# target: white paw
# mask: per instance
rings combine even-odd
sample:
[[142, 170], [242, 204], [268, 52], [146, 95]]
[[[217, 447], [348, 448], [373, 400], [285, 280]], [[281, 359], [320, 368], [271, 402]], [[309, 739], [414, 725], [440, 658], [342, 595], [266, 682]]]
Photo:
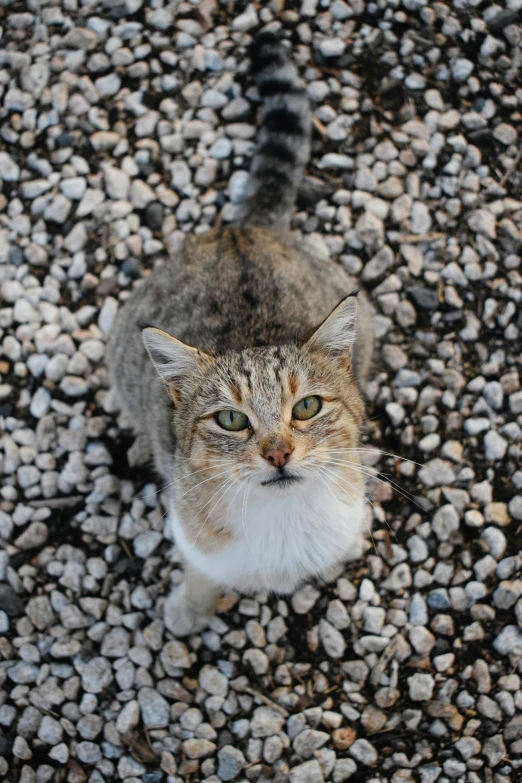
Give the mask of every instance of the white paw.
[[200, 632], [206, 626], [211, 617], [197, 612], [187, 604], [185, 591], [182, 586], [172, 592], [165, 601], [164, 612], [164, 620], [166, 628], [176, 637], [191, 635]]

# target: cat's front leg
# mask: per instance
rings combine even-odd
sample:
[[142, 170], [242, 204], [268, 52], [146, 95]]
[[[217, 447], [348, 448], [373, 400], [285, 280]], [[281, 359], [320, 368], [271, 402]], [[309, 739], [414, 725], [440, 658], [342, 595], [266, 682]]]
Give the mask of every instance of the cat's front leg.
[[185, 568], [185, 579], [180, 585], [175, 587], [166, 600], [164, 608], [164, 622], [168, 630], [176, 636], [185, 636], [200, 632], [208, 623], [215, 611], [216, 605], [221, 593], [220, 588], [188, 564]]

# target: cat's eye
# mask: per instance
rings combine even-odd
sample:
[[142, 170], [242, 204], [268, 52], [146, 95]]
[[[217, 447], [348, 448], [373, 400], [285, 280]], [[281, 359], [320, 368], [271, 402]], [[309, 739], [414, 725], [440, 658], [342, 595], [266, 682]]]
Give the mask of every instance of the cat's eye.
[[317, 415], [321, 409], [322, 405], [320, 398], [316, 395], [312, 396], [306, 397], [299, 401], [292, 409], [292, 417], [297, 420], [307, 420]]
[[235, 432], [245, 430], [249, 425], [249, 418], [244, 414], [235, 410], [227, 409], [219, 412], [216, 416], [216, 420], [220, 427], [226, 430]]

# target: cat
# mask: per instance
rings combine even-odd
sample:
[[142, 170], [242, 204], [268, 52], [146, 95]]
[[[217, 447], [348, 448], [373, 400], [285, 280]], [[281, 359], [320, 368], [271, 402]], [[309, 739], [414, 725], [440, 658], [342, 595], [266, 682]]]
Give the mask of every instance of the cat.
[[109, 340], [108, 360], [111, 382], [124, 409], [132, 421], [143, 458], [150, 454], [171, 495], [167, 529], [185, 560], [185, 580], [166, 598], [164, 616], [166, 627], [177, 637], [201, 631], [208, 623], [222, 590], [292, 592], [305, 580], [323, 576], [343, 562], [362, 556], [367, 515], [357, 445], [365, 408], [361, 394], [372, 356], [372, 330], [368, 306], [361, 294], [351, 295], [351, 280], [338, 263], [320, 256], [288, 231], [298, 187], [310, 154], [311, 111], [306, 91], [285, 45], [274, 33], [263, 32], [251, 46], [252, 73], [263, 101], [259, 133], [244, 201], [233, 225], [188, 237], [179, 256], [159, 266], [141, 283], [120, 311]]

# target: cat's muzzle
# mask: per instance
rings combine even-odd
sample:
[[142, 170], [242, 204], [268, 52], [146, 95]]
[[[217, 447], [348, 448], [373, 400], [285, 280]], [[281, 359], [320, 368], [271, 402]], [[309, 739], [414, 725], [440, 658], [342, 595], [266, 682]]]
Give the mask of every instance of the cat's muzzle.
[[276, 486], [281, 488], [285, 488], [296, 482], [301, 480], [301, 477], [297, 475], [289, 473], [283, 468], [277, 470], [277, 474], [272, 478], [268, 480], [261, 483], [262, 486]]

